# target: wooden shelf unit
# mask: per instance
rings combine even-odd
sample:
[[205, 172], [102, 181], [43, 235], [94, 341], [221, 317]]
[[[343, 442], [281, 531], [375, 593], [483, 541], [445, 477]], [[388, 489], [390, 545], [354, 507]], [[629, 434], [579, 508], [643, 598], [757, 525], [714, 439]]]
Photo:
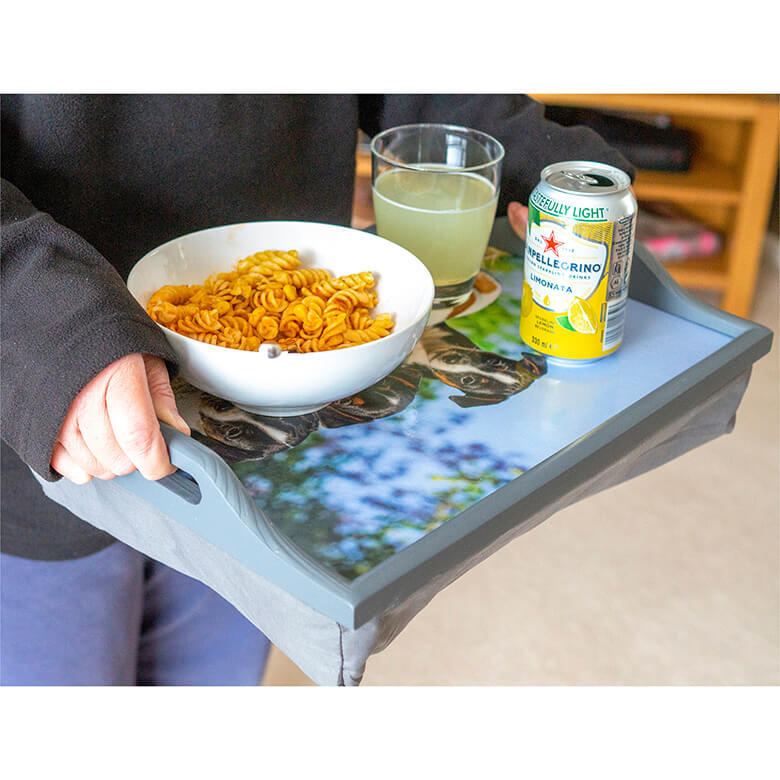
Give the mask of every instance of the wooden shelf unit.
[[683, 173], [639, 170], [633, 187], [638, 200], [674, 202], [725, 235], [725, 247], [720, 255], [667, 264], [667, 269], [678, 282], [688, 287], [720, 292], [722, 308], [739, 316], [750, 317], [762, 246], [777, 173], [778, 135], [778, 95], [582, 94], [536, 94], [534, 98], [545, 104], [601, 109], [665, 114], [671, 116], [673, 125], [689, 129], [696, 135], [691, 169]]
[[635, 194], [639, 198], [647, 200], [665, 200], [732, 205], [738, 204], [741, 198], [739, 172], [736, 168], [725, 166], [716, 160], [703, 156], [694, 160], [690, 170], [684, 173], [644, 170], [638, 171], [634, 187]]

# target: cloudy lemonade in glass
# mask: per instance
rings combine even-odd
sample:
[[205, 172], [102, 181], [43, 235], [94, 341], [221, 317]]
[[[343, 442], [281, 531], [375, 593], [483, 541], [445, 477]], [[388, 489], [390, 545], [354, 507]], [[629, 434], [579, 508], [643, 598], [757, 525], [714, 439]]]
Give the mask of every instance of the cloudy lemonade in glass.
[[479, 270], [495, 216], [497, 198], [494, 186], [483, 177], [472, 173], [437, 172], [436, 166], [430, 165], [424, 170], [411, 171], [400, 169], [389, 170], [377, 178], [372, 192], [378, 234], [406, 248], [418, 257], [430, 271], [438, 288], [465, 284], [469, 286]]
[[430, 271], [435, 285], [434, 308], [450, 308], [464, 302], [469, 296], [487, 246], [496, 212], [503, 147], [495, 139], [480, 131], [453, 125], [423, 123], [392, 128], [380, 133], [372, 139], [372, 188], [377, 234], [404, 247], [420, 259]]

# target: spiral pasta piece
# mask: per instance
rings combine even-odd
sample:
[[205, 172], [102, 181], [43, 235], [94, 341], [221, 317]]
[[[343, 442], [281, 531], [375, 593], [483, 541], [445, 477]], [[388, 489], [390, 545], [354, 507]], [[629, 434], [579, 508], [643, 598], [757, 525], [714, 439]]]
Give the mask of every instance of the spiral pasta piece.
[[193, 333], [187, 334], [189, 337], [209, 344], [218, 345], [218, 339], [216, 333], [210, 333], [206, 332], [204, 333]]
[[281, 314], [286, 308], [289, 302], [282, 289], [268, 287], [261, 292], [259, 300], [261, 305], [270, 313], [276, 313]]
[[280, 271], [274, 272], [271, 276], [272, 280], [284, 284], [291, 284], [299, 288], [306, 287], [329, 278], [330, 274], [325, 269], [299, 269], [292, 271]]
[[273, 317], [267, 315], [262, 317], [257, 327], [257, 333], [262, 341], [272, 341], [277, 337], [279, 330], [279, 321]]
[[339, 291], [351, 288], [358, 289], [374, 286], [374, 280], [372, 272], [363, 272], [361, 273], [322, 280], [310, 286], [310, 289], [313, 294], [323, 298], [328, 299], [334, 294]]
[[243, 273], [250, 271], [264, 275], [269, 276], [276, 272], [295, 269], [301, 264], [297, 256], [297, 251], [293, 250], [289, 252], [266, 251], [256, 253], [239, 261], [236, 266], [237, 273]]
[[327, 318], [320, 337], [320, 348], [332, 348], [344, 342], [344, 334], [347, 330], [346, 321], [346, 314], [342, 313], [336, 313]]
[[349, 316], [349, 321], [350, 329], [358, 330], [362, 330], [368, 327], [372, 322], [367, 308], [359, 308], [352, 311]]
[[390, 330], [387, 326], [389, 321], [388, 319], [389, 315], [379, 315], [366, 329], [347, 329], [344, 333], [344, 345], [366, 343], [379, 339], [389, 334]]
[[328, 300], [325, 310], [326, 315], [331, 311], [340, 311], [349, 314], [357, 307], [370, 308], [376, 305], [376, 299], [374, 295], [362, 289], [347, 289], [338, 291], [331, 296]]
[[157, 290], [149, 299], [148, 307], [154, 307], [164, 303], [175, 305], [186, 303], [190, 298], [192, 291], [189, 285], [166, 285]]
[[178, 322], [178, 326], [181, 333], [188, 333], [214, 332], [222, 328], [219, 318], [219, 313], [215, 310], [200, 310], [194, 315], [183, 317]]
[[224, 316], [220, 318], [224, 326], [237, 330], [241, 336], [248, 336], [253, 335], [254, 330], [247, 319], [243, 317], [232, 315], [234, 316]]

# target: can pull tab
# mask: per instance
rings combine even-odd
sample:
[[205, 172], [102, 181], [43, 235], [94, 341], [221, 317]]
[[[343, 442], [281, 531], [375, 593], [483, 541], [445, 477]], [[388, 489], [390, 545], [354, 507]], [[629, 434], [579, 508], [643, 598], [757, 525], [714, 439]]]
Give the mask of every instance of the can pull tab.
[[561, 175], [573, 180], [583, 183], [592, 185], [596, 185], [600, 182], [594, 177], [583, 173], [572, 171], [561, 171]]
[[560, 172], [562, 176], [578, 182], [584, 184], [595, 187], [610, 187], [616, 185], [613, 180], [605, 176], [594, 173], [590, 174], [576, 171], [569, 171], [565, 170]]

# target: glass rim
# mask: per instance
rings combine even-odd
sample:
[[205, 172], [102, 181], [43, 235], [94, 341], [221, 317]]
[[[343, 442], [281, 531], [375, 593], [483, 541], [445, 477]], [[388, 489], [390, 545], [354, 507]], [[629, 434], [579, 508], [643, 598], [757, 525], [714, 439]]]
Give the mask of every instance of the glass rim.
[[451, 130], [463, 131], [479, 135], [495, 144], [498, 148], [498, 154], [490, 161], [477, 165], [465, 167], [447, 167], [436, 171], [444, 173], [451, 172], [473, 172], [478, 171], [501, 162], [505, 155], [505, 147], [496, 138], [483, 131], [458, 125], [442, 123], [410, 123], [389, 128], [378, 133], [371, 139], [369, 148], [372, 154], [389, 164], [402, 169], [419, 171], [427, 169], [421, 167], [425, 163], [404, 163], [388, 158], [376, 148], [376, 143], [384, 136], [393, 132], [413, 128], [439, 128]]

